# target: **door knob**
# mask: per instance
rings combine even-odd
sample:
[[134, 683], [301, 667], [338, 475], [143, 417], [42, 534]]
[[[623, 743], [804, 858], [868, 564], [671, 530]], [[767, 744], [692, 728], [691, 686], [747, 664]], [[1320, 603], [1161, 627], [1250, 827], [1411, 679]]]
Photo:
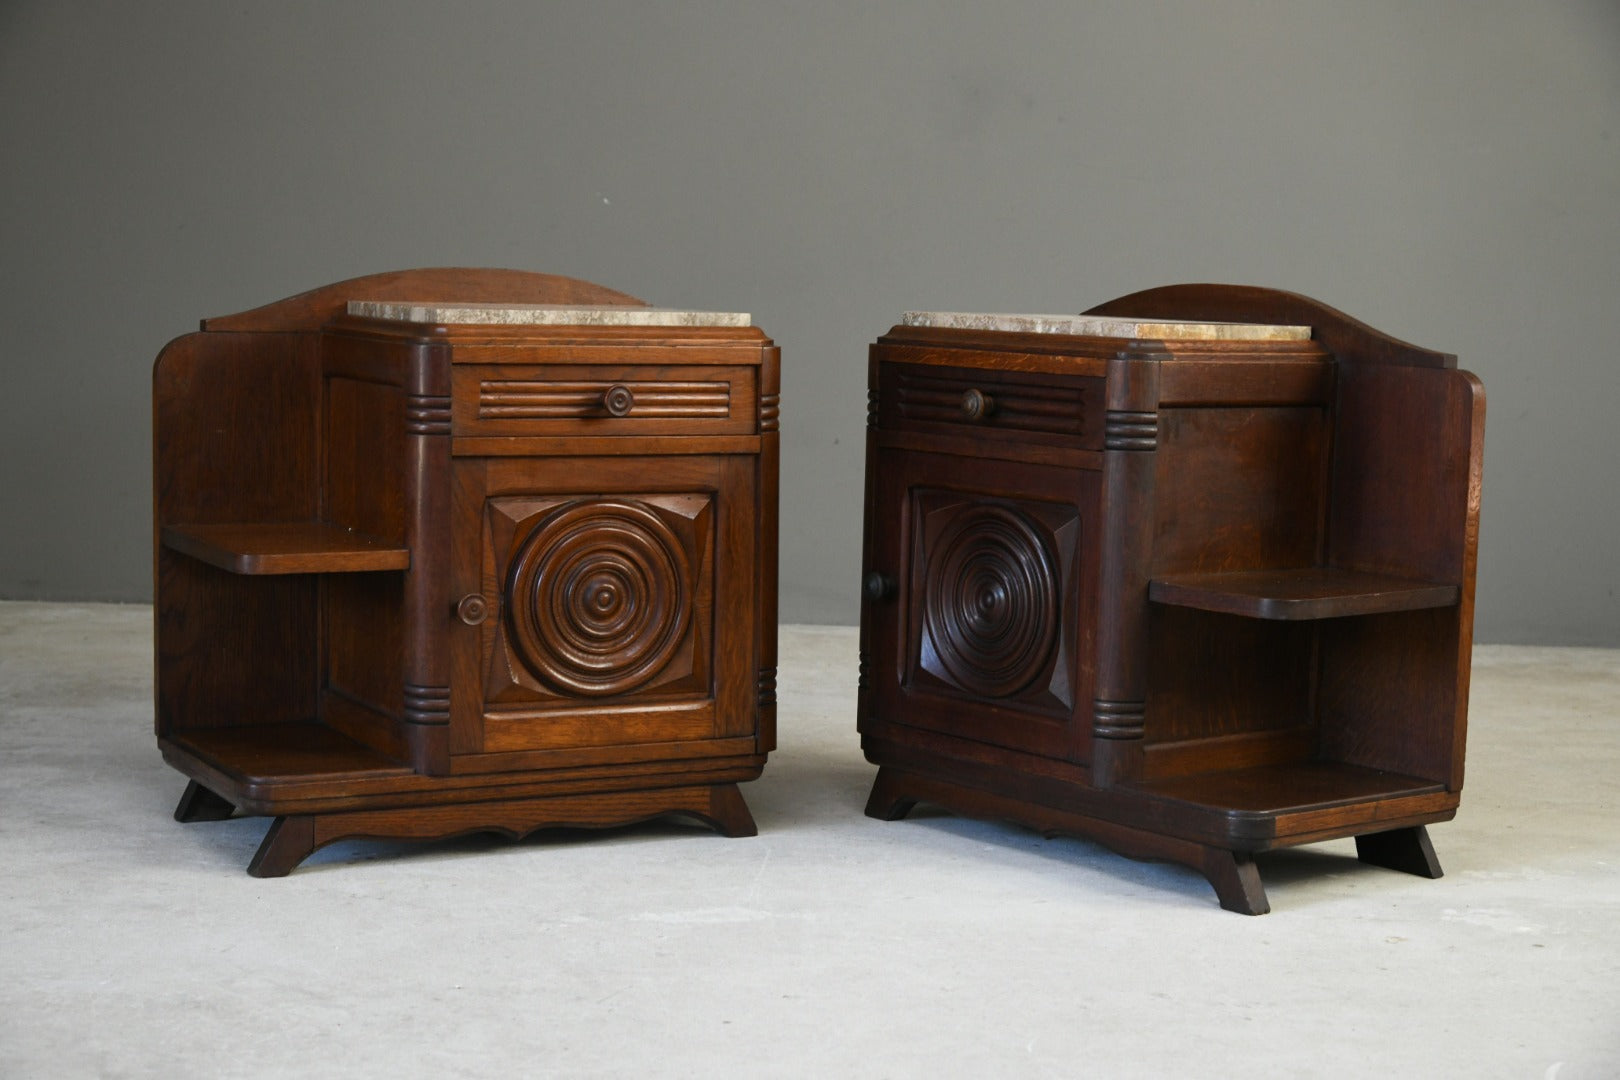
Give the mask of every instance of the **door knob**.
[[996, 407], [994, 398], [973, 387], [963, 393], [960, 405], [961, 412], [969, 421], [979, 421], [985, 419], [994, 412]]
[[879, 571], [873, 570], [867, 574], [864, 580], [864, 590], [867, 597], [876, 603], [891, 599], [896, 595], [897, 584], [894, 578]]
[[470, 626], [476, 626], [485, 621], [488, 615], [488, 604], [483, 596], [475, 593], [463, 597], [457, 605], [456, 612], [461, 621]]
[[630, 413], [634, 405], [634, 396], [632, 391], [626, 386], [622, 384], [615, 384], [605, 391], [602, 396], [602, 405], [608, 413], [616, 417], [624, 417]]

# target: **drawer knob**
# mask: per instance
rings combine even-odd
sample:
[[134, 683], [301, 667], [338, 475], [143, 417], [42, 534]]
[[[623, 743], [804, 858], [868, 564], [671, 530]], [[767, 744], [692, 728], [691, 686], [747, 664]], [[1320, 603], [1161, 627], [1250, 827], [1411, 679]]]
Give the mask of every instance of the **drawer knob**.
[[874, 602], [882, 602], [893, 598], [897, 591], [897, 584], [894, 578], [877, 570], [873, 570], [867, 574], [864, 580], [864, 590], [867, 597]]
[[622, 384], [615, 384], [604, 392], [602, 398], [602, 405], [608, 413], [616, 417], [624, 417], [630, 413], [634, 405], [634, 395], [628, 387]]
[[994, 398], [975, 388], [963, 392], [960, 407], [965, 418], [970, 421], [982, 421], [995, 411], [995, 403]]
[[457, 606], [456, 612], [461, 621], [470, 626], [476, 626], [485, 621], [488, 615], [488, 604], [484, 597], [478, 594], [469, 594], [461, 599]]

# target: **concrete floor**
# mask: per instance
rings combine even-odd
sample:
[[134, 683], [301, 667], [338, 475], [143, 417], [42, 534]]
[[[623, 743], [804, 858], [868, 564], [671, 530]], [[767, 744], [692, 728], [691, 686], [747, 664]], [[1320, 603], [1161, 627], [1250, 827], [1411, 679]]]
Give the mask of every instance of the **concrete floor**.
[[758, 838], [730, 841], [681, 824], [420, 845], [345, 842], [323, 850], [285, 880], [257, 881], [243, 872], [266, 827], [263, 818], [180, 826], [169, 817], [184, 781], [161, 762], [151, 734], [150, 610], [142, 607], [0, 603], [0, 1024], [0, 1077], [466, 1076], [1323, 1076], [1616, 1078], [1620, 1062], [1620, 651], [1493, 647], [1476, 650], [1467, 789], [1457, 821], [1430, 829], [1447, 876], [1434, 882], [1359, 865], [1348, 840], [1262, 858], [1273, 914], [1252, 919], [1220, 911], [1206, 882], [1183, 868], [1127, 861], [1094, 845], [926, 812], [891, 825], [861, 815], [870, 776], [854, 734], [855, 631], [791, 626], [782, 633], [780, 749], [746, 795], [761, 829]]

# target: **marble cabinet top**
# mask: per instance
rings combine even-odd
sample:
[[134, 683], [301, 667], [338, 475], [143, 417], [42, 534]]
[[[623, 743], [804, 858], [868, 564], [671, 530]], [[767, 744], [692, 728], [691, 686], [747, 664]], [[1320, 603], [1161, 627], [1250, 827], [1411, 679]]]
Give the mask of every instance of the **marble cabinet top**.
[[902, 318], [902, 325], [909, 326], [1145, 339], [1260, 341], [1310, 340], [1312, 327], [1242, 323], [1139, 319], [1078, 315], [907, 311]]
[[505, 325], [683, 327], [747, 327], [752, 325], [749, 313], [697, 311], [623, 305], [577, 305], [555, 304], [522, 305], [462, 303], [349, 301], [346, 309], [350, 315], [415, 323]]

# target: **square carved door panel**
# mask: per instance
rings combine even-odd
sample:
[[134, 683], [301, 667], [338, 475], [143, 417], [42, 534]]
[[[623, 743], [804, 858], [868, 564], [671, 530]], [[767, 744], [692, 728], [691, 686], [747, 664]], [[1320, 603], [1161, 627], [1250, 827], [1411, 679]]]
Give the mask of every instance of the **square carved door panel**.
[[870, 655], [862, 658], [882, 715], [898, 722], [1012, 748], [1065, 757], [1082, 757], [1089, 746], [1091, 627], [1097, 539], [1090, 528], [1097, 489], [1095, 473], [886, 448], [881, 453], [873, 484], [877, 500], [870, 559], [879, 573], [892, 582], [892, 596], [869, 601]]
[[576, 706], [583, 700], [642, 695], [709, 696], [713, 581], [713, 496], [707, 493], [629, 494], [609, 497], [515, 496], [487, 500], [485, 562], [499, 597], [500, 618], [494, 620], [483, 696], [490, 707], [523, 703]]
[[492, 753], [704, 739], [744, 733], [752, 721], [755, 655], [752, 619], [716, 621], [717, 604], [729, 596], [731, 611], [748, 611], [756, 570], [747, 497], [755, 481], [751, 458], [696, 456], [594, 460], [587, 471], [578, 460], [542, 458], [464, 459], [458, 463], [457, 514], [471, 543], [458, 537], [458, 579], [485, 607], [482, 622], [457, 628], [453, 648], [458, 669], [477, 676], [454, 684], [451, 741], [464, 752]]
[[1071, 505], [991, 498], [987, 496], [930, 489], [911, 490], [912, 538], [908, 621], [910, 684], [922, 689], [1013, 704], [1062, 717], [1073, 709], [1074, 604], [1064, 599], [1077, 588], [1074, 566], [1079, 534], [1078, 510]]

